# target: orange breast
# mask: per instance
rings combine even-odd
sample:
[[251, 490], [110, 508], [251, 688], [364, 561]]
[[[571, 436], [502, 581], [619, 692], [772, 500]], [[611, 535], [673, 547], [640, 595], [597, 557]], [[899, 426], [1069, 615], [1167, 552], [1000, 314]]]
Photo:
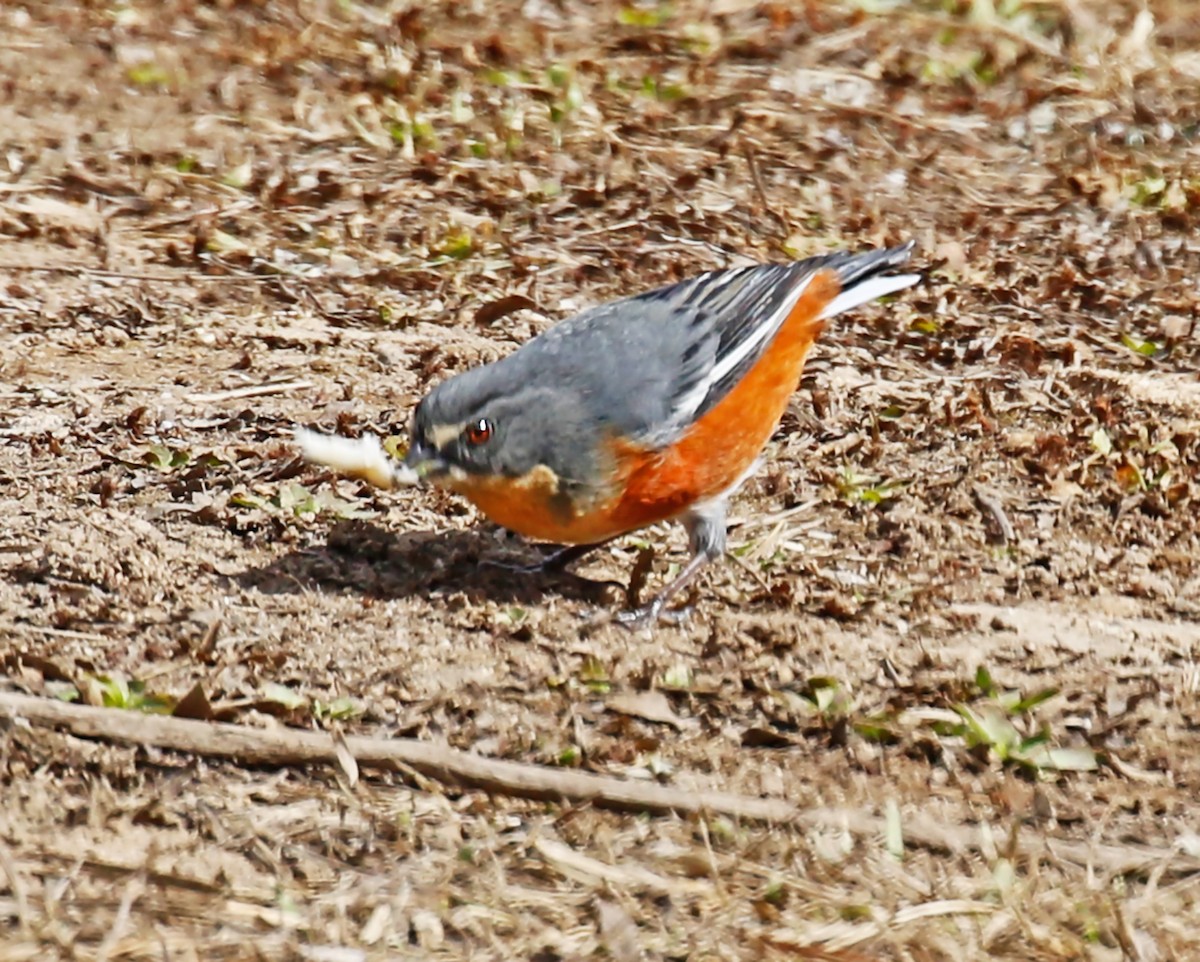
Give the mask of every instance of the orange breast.
[[620, 528], [614, 530], [611, 509], [615, 500], [586, 508], [581, 505], [573, 507], [560, 497], [557, 481], [552, 471], [543, 467], [535, 469], [522, 478], [507, 478], [498, 476], [472, 477], [448, 485], [454, 490], [471, 500], [480, 511], [495, 523], [529, 538], [561, 544], [587, 544], [605, 540], [632, 529]]
[[522, 479], [474, 477], [451, 486], [497, 524], [530, 538], [562, 544], [581, 544], [601, 541], [677, 516], [691, 505], [715, 497], [728, 490], [748, 469], [772, 435], [799, 380], [807, 353], [823, 326], [818, 314], [840, 292], [836, 274], [824, 271], [811, 281], [771, 344], [740, 382], [666, 451], [649, 451], [619, 439], [612, 448], [619, 473], [612, 486], [617, 494], [609, 501], [572, 509], [557, 496], [556, 478], [548, 468], [538, 468]]

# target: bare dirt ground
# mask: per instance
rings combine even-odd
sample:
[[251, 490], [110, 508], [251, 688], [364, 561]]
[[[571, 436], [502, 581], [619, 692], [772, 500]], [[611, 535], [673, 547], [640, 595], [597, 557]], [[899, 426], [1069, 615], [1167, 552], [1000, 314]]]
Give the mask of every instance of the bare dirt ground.
[[[257, 729], [287, 727], [443, 743], [491, 758], [789, 800], [806, 816], [789, 821], [626, 814], [470, 791], [407, 773], [237, 762], [89, 739], [6, 715], [0, 725], [0, 959], [504, 959], [1183, 960], [1200, 958], [1200, 380], [1200, 125], [1200, 24], [1189, 2], [776, 3], [721, 0], [638, 6], [546, 0], [409, 4], [135, 1], [4, 4], [0, 24], [0, 691], [209, 718]], [[761, 473], [735, 503], [734, 560], [704, 577], [689, 621], [641, 635], [581, 623], [613, 603], [576, 582], [517, 579], [478, 563], [531, 555], [452, 497], [422, 490], [388, 495], [300, 464], [289, 436], [294, 424], [401, 437], [413, 404], [437, 378], [503, 353], [574, 309], [713, 267], [912, 238], [925, 285], [839, 321], [818, 346]], [[685, 556], [679, 530], [625, 540], [582, 569], [625, 582], [645, 544], [654, 545], [653, 585]]]

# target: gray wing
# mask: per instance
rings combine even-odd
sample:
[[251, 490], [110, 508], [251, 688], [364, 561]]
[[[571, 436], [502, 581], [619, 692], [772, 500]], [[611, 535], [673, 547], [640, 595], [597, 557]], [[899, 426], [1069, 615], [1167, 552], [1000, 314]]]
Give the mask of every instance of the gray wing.
[[673, 366], [661, 383], [660, 391], [665, 391], [658, 422], [650, 427], [642, 439], [653, 446], [669, 443], [723, 398], [764, 353], [815, 273], [807, 264], [799, 263], [783, 265], [772, 264], [710, 273], [626, 302], [639, 313], [665, 312], [668, 317], [663, 326], [678, 332], [679, 342], [673, 346]]
[[843, 292], [824, 313], [824, 317], [916, 282], [916, 275], [880, 276], [886, 269], [904, 263], [912, 244], [862, 255], [834, 254], [788, 264], [768, 264], [711, 272], [653, 291], [595, 307], [558, 324], [494, 365], [490, 381], [498, 395], [539, 382], [572, 392], [621, 436], [651, 447], [666, 446], [729, 393], [766, 349], [815, 274], [825, 268], [837, 271]]

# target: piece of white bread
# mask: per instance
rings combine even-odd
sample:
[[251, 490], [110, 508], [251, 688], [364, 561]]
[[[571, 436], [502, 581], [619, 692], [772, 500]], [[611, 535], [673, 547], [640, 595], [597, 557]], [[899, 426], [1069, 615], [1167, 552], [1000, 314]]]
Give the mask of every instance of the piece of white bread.
[[362, 479], [374, 486], [386, 490], [415, 485], [420, 481], [416, 472], [387, 455], [374, 435], [366, 434], [359, 438], [353, 439], [338, 435], [329, 435], [297, 427], [295, 437], [305, 460], [331, 469], [345, 475]]

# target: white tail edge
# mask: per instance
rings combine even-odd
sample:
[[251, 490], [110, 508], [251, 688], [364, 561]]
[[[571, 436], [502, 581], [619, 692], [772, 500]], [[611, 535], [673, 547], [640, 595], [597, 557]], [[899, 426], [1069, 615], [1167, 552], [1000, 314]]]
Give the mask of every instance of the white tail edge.
[[886, 295], [911, 287], [921, 279], [920, 275], [911, 274], [877, 276], [866, 280], [842, 292], [831, 301], [820, 314], [820, 319], [824, 320]]

